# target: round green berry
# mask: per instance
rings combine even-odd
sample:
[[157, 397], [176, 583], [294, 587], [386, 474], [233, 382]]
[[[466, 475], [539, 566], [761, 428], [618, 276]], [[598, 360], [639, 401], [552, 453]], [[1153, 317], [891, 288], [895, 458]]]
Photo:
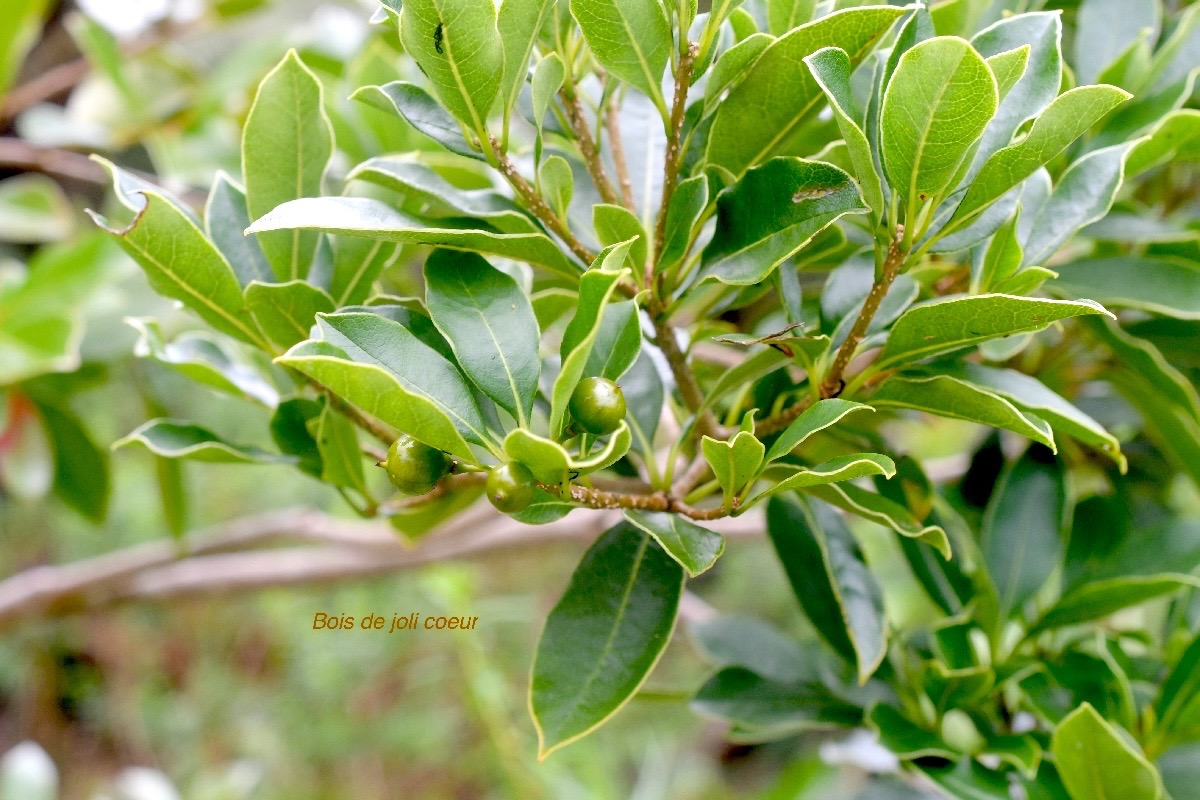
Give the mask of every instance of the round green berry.
[[574, 391], [569, 402], [569, 411], [574, 419], [584, 431], [596, 436], [607, 435], [617, 430], [626, 414], [627, 407], [623, 392], [615, 382], [601, 377], [588, 377], [579, 382]]
[[533, 475], [528, 468], [518, 462], [511, 462], [491, 468], [486, 481], [486, 495], [494, 507], [507, 514], [515, 514], [527, 508], [533, 501], [536, 483]]
[[416, 440], [409, 435], [403, 435], [390, 445], [386, 461], [386, 468], [391, 483], [401, 492], [412, 495], [424, 494], [432, 490], [438, 481], [449, 471], [450, 463], [445, 453]]

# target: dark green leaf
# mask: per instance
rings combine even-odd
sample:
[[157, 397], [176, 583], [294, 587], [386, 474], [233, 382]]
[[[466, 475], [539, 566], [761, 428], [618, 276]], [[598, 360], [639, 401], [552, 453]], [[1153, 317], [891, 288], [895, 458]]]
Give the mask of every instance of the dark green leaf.
[[726, 542], [720, 534], [700, 526], [677, 514], [631, 510], [625, 512], [625, 517], [632, 525], [654, 537], [664, 550], [686, 570], [690, 578], [709, 570], [724, 551]]
[[261, 283], [254, 280], [245, 290], [246, 306], [258, 326], [271, 341], [285, 348], [300, 342], [308, 337], [319, 313], [328, 313], [334, 310], [334, 302], [327, 292], [302, 280], [295, 280], [284, 283]]
[[189, 423], [164, 419], [150, 420], [113, 444], [114, 449], [135, 444], [143, 446], [153, 454], [166, 458], [191, 460], [215, 463], [295, 463], [291, 457], [265, 451], [256, 447], [231, 444], [205, 428]]

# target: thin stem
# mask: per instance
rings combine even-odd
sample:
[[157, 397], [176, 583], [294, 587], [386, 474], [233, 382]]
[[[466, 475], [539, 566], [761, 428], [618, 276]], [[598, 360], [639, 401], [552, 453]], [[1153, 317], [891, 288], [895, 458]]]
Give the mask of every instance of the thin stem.
[[397, 434], [388, 426], [350, 404], [335, 394], [331, 390], [319, 383], [310, 380], [313, 386], [325, 396], [330, 405], [344, 415], [360, 428], [373, 436], [384, 445], [389, 447], [397, 439]]
[[531, 213], [564, 242], [574, 255], [586, 264], [590, 264], [597, 255], [583, 245], [572, 232], [566, 222], [553, 211], [540, 193], [522, 176], [506, 153], [496, 148], [497, 168], [517, 193]]
[[662, 251], [664, 244], [667, 217], [670, 203], [678, 178], [681, 159], [681, 135], [686, 109], [686, 102], [698, 47], [697, 43], [688, 43], [681, 55], [676, 75], [674, 95], [664, 161], [664, 175], [661, 201], [656, 222], [654, 248], [646, 267], [646, 285], [651, 286], [653, 279], [654, 265]]
[[826, 398], [836, 396], [844, 387], [843, 376], [859, 345], [866, 336], [871, 322], [879, 307], [899, 273], [907, 257], [907, 253], [902, 244], [904, 240], [904, 228], [900, 227], [888, 248], [887, 256], [883, 264], [882, 273], [874, 283], [864, 302], [863, 306], [850, 333], [839, 349], [834, 360], [821, 385], [821, 396]]
[[574, 133], [586, 167], [597, 189], [606, 204], [620, 205], [621, 201], [607, 174], [600, 152], [590, 130], [585, 112], [573, 85], [568, 82], [561, 89], [560, 94], [568, 120]]
[[[632, 494], [612, 492], [575, 485], [570, 485], [570, 499], [574, 502], [594, 509], [628, 509], [675, 513], [697, 520], [713, 520], [728, 516], [738, 509], [736, 501], [731, 508], [698, 509], [664, 493], [646, 494]], [[557, 492], [559, 487], [543, 483], [542, 488], [551, 493]]]
[[624, 151], [620, 128], [620, 107], [615, 92], [606, 107], [605, 120], [605, 126], [621, 192], [623, 203], [632, 212], [636, 213], [632, 184]]
[[[674, 328], [670, 324], [656, 300], [648, 308], [654, 321], [655, 333], [655, 340], [668, 363], [687, 408], [694, 413], [699, 413], [704, 406], [704, 395], [693, 372], [687, 362], [685, 355], [679, 347]], [[719, 427], [710, 409], [704, 409], [696, 421], [695, 430], [698, 436], [706, 434], [710, 435]]]

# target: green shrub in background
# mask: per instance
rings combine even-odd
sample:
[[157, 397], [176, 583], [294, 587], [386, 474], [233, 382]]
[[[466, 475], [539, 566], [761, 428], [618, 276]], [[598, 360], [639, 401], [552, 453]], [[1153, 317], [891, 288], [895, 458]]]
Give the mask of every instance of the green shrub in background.
[[[165, 460], [286, 464], [337, 489], [353, 509], [417, 541], [484, 496], [526, 524], [552, 523], [580, 506], [624, 514], [587, 552], [546, 624], [534, 663], [529, 702], [544, 756], [596, 729], [638, 692], [670, 640], [686, 585], [722, 557], [726, 517], [761, 519], [801, 609], [823, 642], [806, 648], [761, 622], [719, 617], [695, 627], [699, 644], [720, 668], [691, 699], [698, 712], [727, 720], [741, 743], [867, 726], [913, 775], [954, 798], [1200, 798], [1200, 605], [1195, 600], [1200, 551], [1200, 401], [1194, 383], [1200, 312], [1200, 248], [1195, 220], [1200, 113], [1192, 109], [1200, 6], [1100, 0], [1071, 4], [953, 0], [929, 7], [794, 0], [666, 6], [652, 0], [412, 0], [380, 9], [378, 23], [399, 28], [405, 79], [358, 88], [353, 99], [393, 119], [335, 114], [315, 73], [293, 52], [263, 78], [242, 128], [240, 176], [219, 175], [201, 213], [128, 169], [104, 160], [118, 201], [94, 219], [142, 266], [153, 290], [186, 306], [214, 331], [167, 340], [155, 319], [137, 319], [138, 352], [211, 389], [270, 409], [272, 450], [241, 445], [189, 420], [153, 419], [120, 440]], [[862, 522], [889, 529], [888, 547], [923, 595], [919, 615], [885, 606], [879, 564], [864, 557]], [[58, 481], [75, 507], [102, 518], [107, 488], [82, 477], [107, 474], [101, 466]], [[422, 270], [416, 297], [399, 275], [416, 254]], [[412, 495], [392, 496], [379, 461]], [[56, 418], [48, 399], [37, 406], [48, 431]]]

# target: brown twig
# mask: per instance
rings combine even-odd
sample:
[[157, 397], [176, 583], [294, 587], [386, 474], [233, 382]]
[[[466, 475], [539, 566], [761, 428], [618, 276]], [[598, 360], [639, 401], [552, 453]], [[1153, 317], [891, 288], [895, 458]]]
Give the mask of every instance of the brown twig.
[[620, 128], [620, 108], [616, 101], [615, 93], [607, 105], [605, 119], [605, 126], [621, 192], [622, 199], [626, 208], [636, 213], [632, 184], [624, 151]]
[[597, 256], [577, 239], [565, 221], [554, 212], [542, 196], [521, 174], [506, 153], [501, 150], [499, 143], [493, 140], [493, 144], [497, 157], [497, 168], [517, 193], [531, 213], [564, 242], [575, 256], [586, 264], [590, 264]]
[[600, 152], [590, 130], [586, 114], [573, 85], [567, 82], [559, 92], [567, 118], [573, 131], [585, 165], [601, 197], [606, 204], [620, 205], [621, 201], [607, 174]]
[[339, 397], [326, 387], [312, 380], [313, 385], [326, 397], [330, 405], [348, 418], [357, 426], [370, 434], [386, 446], [390, 446], [397, 438], [397, 433], [388, 426]]
[[[700, 509], [684, 503], [674, 495], [661, 492], [650, 494], [630, 494], [611, 492], [598, 489], [572, 485], [570, 489], [572, 500], [588, 507], [596, 509], [628, 509], [674, 513], [700, 521], [711, 521], [731, 515], [732, 511], [722, 508]], [[557, 487], [546, 485], [544, 489], [553, 492]]]
[[670, 367], [685, 404], [692, 413], [700, 412], [695, 428], [697, 435], [712, 435], [718, 428], [716, 420], [711, 411], [707, 409], [701, 412], [704, 405], [704, 396], [695, 376], [687, 362], [686, 356], [679, 347], [674, 328], [665, 318], [663, 311], [656, 301], [648, 309], [654, 321], [655, 333], [655, 340], [667, 361]]
[[674, 95], [664, 161], [664, 174], [661, 200], [656, 222], [654, 246], [646, 266], [645, 285], [651, 286], [654, 279], [654, 266], [663, 249], [669, 205], [677, 182], [681, 158], [681, 135], [686, 109], [686, 102], [698, 47], [696, 43], [690, 42], [681, 55], [676, 73]]
[[850, 363], [859, 345], [866, 336], [873, 318], [908, 256], [902, 247], [904, 229], [901, 225], [888, 247], [881, 274], [873, 284], [851, 331], [837, 352], [834, 361], [821, 384], [820, 393], [823, 398], [835, 396], [842, 390], [845, 370]]
[[39, 172], [58, 177], [99, 185], [105, 185], [110, 181], [105, 169], [84, 155], [67, 150], [36, 146], [15, 137], [0, 138], [0, 167]]

